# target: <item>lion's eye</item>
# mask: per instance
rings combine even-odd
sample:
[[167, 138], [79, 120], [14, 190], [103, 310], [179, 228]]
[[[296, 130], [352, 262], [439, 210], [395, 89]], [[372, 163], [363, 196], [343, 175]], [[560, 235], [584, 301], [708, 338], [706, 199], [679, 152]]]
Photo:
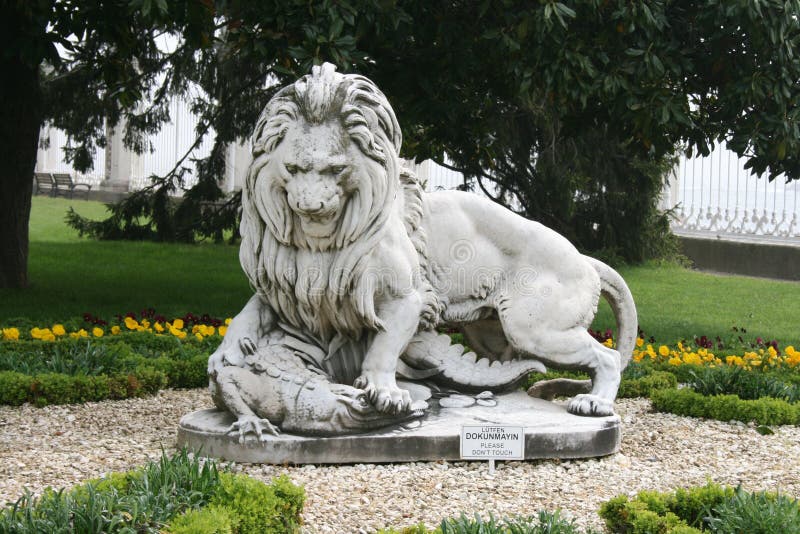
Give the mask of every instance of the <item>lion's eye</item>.
[[344, 165], [338, 165], [336, 166], [331, 166], [329, 169], [330, 174], [337, 175], [338, 175], [344, 172], [347, 167]]
[[285, 167], [286, 171], [290, 174], [293, 175], [297, 174], [299, 170], [298, 166], [291, 164], [286, 164]]

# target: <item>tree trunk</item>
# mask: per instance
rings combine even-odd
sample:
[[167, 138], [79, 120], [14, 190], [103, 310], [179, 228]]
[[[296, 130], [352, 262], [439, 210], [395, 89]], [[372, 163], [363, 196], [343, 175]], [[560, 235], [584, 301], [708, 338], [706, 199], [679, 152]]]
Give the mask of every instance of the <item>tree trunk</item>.
[[7, 56], [0, 61], [0, 71], [4, 76], [0, 97], [0, 288], [20, 288], [28, 286], [28, 276], [29, 224], [31, 204], [33, 174], [36, 162], [37, 150], [42, 113], [42, 102], [39, 67], [29, 65], [20, 58]]

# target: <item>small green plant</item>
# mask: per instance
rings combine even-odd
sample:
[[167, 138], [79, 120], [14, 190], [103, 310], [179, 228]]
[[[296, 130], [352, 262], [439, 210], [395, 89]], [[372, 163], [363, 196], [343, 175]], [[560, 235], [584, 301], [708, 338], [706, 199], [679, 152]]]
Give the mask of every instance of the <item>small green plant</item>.
[[484, 519], [477, 513], [470, 517], [462, 512], [458, 517], [444, 519], [436, 529], [430, 530], [422, 524], [416, 525], [398, 530], [392, 529], [381, 530], [378, 534], [582, 534], [593, 534], [593, 529], [581, 530], [573, 522], [562, 517], [560, 511], [556, 510], [555, 512], [541, 511], [535, 516], [521, 516], [499, 519], [490, 514], [488, 519]]
[[732, 498], [728, 499], [717, 505], [706, 519], [706, 523], [711, 531], [717, 534], [736, 534], [740, 533], [755, 534], [793, 533], [800, 532], [800, 502], [781, 494], [773, 494], [761, 492], [749, 493], [739, 487]]
[[688, 384], [692, 389], [701, 394], [705, 395], [736, 394], [740, 399], [753, 400], [766, 397], [785, 400], [791, 403], [800, 402], [800, 387], [792, 384], [787, 384], [770, 374], [748, 372], [740, 367], [699, 368], [691, 370], [691, 380]]
[[614, 534], [688, 534], [706, 532], [717, 534], [766, 534], [800, 532], [800, 505], [798, 501], [779, 494], [758, 492], [750, 493], [738, 488], [723, 487], [709, 482], [704, 486], [682, 489], [666, 493], [647, 491], [641, 492], [631, 499], [625, 495], [616, 496], [602, 505], [599, 514], [604, 520], [609, 531]]
[[[163, 453], [161, 459], [134, 471], [113, 474], [104, 478], [90, 481], [69, 491], [47, 489], [39, 499], [27, 491], [11, 506], [0, 510], [0, 533], [31, 534], [46, 533], [159, 533], [163, 532], [221, 534], [272, 533], [296, 532], [299, 528], [304, 492], [285, 478], [276, 479], [270, 485], [244, 476], [219, 471], [214, 462], [199, 460], [183, 450], [169, 457]], [[246, 491], [247, 495], [238, 495], [238, 491]]]

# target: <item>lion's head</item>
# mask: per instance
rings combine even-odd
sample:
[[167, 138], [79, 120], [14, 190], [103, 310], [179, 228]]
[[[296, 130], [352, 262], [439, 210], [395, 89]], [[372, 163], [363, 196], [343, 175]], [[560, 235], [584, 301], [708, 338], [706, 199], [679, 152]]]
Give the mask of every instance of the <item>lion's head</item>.
[[[364, 259], [379, 238], [399, 188], [399, 150], [401, 143], [401, 132], [394, 113], [385, 96], [371, 81], [361, 76], [336, 73], [334, 65], [325, 64], [278, 92], [266, 106], [256, 126], [252, 140], [253, 159], [243, 191], [241, 263], [251, 283], [285, 320], [298, 327], [310, 328], [327, 338], [327, 330], [342, 331], [379, 325], [370, 300], [360, 293]], [[334, 322], [328, 329], [324, 323], [329, 320]]]

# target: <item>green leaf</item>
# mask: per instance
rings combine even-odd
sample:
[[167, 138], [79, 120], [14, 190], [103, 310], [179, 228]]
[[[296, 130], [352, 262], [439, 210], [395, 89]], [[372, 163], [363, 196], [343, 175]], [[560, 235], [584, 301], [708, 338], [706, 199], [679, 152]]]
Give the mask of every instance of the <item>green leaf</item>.
[[756, 430], [759, 434], [764, 435], [773, 435], [774, 431], [768, 426], [764, 425], [760, 425], [756, 427]]

